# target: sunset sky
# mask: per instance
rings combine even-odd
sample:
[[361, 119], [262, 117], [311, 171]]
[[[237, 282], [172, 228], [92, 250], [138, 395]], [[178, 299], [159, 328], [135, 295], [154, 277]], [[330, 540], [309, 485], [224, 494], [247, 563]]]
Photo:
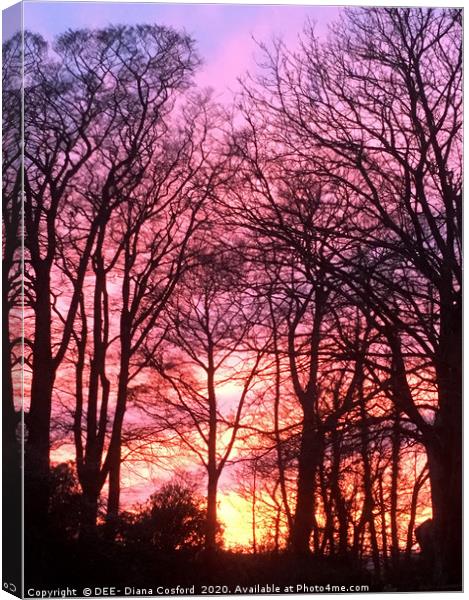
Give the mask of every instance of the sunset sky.
[[[290, 263], [290, 255], [294, 258], [299, 248], [295, 239], [293, 243], [288, 239], [285, 248], [279, 246], [285, 254], [277, 258], [278, 247], [272, 255], [279, 265], [275, 287], [268, 287], [266, 283], [273, 274], [269, 271], [269, 246], [259, 246], [259, 254], [255, 254], [267, 263], [258, 269], [266, 268], [266, 272], [254, 271], [254, 278], [247, 276], [245, 282], [251, 293], [260, 282], [257, 299], [261, 298], [263, 303], [267, 297], [272, 323], [269, 325], [275, 333], [262, 351], [255, 345], [261, 343], [248, 341], [245, 344], [244, 337], [239, 342], [232, 341], [230, 331], [225, 330], [219, 341], [224, 340], [219, 347], [215, 345], [215, 355], [211, 355], [206, 369], [200, 355], [205, 351], [204, 341], [200, 346], [190, 346], [199, 342], [197, 324], [201, 324], [199, 307], [205, 302], [207, 330], [209, 330], [209, 316], [217, 315], [216, 322], [229, 323], [229, 329], [240, 327], [249, 319], [249, 327], [245, 331], [250, 332], [255, 329], [260, 338], [265, 334], [263, 321], [258, 322], [258, 316], [249, 310], [244, 314], [244, 301], [249, 305], [253, 296], [248, 295], [230, 305], [231, 297], [222, 285], [216, 293], [220, 303], [212, 305], [209, 294], [203, 295], [206, 272], [194, 269], [195, 279], [180, 277], [177, 301], [173, 305], [167, 302], [162, 319], [156, 299], [161, 266], [161, 272], [177, 253], [178, 228], [171, 229], [170, 224], [164, 234], [175, 247], [155, 260], [157, 244], [160, 243], [154, 224], [160, 222], [147, 218], [141, 231], [139, 227], [133, 231], [132, 208], [142, 206], [152, 197], [154, 184], [159, 182], [158, 178], [165, 162], [171, 163], [171, 148], [180, 141], [175, 133], [177, 120], [164, 123], [164, 141], [170, 143], [161, 146], [161, 153], [165, 161], [157, 162], [159, 145], [149, 140], [159, 140], [159, 137], [151, 138], [152, 132], [157, 132], [156, 124], [149, 129], [137, 128], [141, 139], [135, 134], [139, 144], [131, 154], [132, 161], [136, 157], [143, 163], [146, 147], [152, 150], [148, 179], [135, 170], [135, 188], [137, 191], [134, 196], [134, 187], [125, 197], [125, 208], [129, 210], [128, 214], [116, 209], [111, 218], [96, 228], [103, 232], [100, 242], [96, 241], [96, 255], [92, 255], [93, 260], [101, 260], [103, 265], [109, 260], [109, 272], [102, 266], [84, 271], [81, 291], [80, 310], [72, 316], [74, 328], [76, 320], [76, 331], [74, 330], [75, 337], [68, 339], [56, 373], [54, 372], [53, 395], [51, 391], [52, 421], [48, 424], [51, 443], [48, 450], [53, 465], [65, 461], [76, 462], [77, 470], [84, 496], [86, 498], [86, 486], [89, 484], [80, 472], [80, 465], [84, 464], [82, 441], [95, 437], [95, 429], [99, 426], [101, 438], [101, 456], [98, 456], [96, 472], [102, 468], [108, 468], [108, 463], [104, 461], [103, 447], [107, 444], [108, 435], [111, 449], [114, 441], [114, 423], [119, 422], [112, 414], [119, 415], [120, 398], [123, 398], [124, 430], [127, 438], [119, 431], [119, 452], [116, 464], [119, 468], [122, 460], [122, 471], [117, 470], [118, 483], [121, 484], [115, 514], [118, 516], [120, 499], [120, 510], [137, 510], [137, 504], [146, 501], [165, 481], [181, 479], [186, 486], [194, 483], [197, 493], [208, 505], [206, 512], [209, 515], [207, 522], [210, 524], [211, 506], [215, 506], [224, 529], [224, 544], [229, 548], [253, 548], [254, 553], [271, 539], [269, 538], [274, 523], [276, 528], [276, 548], [281, 535], [287, 540], [293, 521], [289, 505], [293, 506], [298, 497], [301, 499], [300, 482], [303, 465], [314, 464], [315, 471], [308, 475], [315, 482], [317, 476], [323, 487], [314, 491], [314, 507], [307, 510], [313, 511], [318, 523], [315, 525], [317, 531], [324, 530], [325, 544], [329, 543], [331, 552], [335, 552], [335, 508], [343, 501], [343, 506], [347, 505], [348, 526], [337, 530], [343, 539], [357, 537], [362, 534], [354, 527], [357, 522], [363, 528], [363, 539], [359, 543], [366, 550], [369, 547], [366, 535], [377, 539], [376, 530], [371, 527], [374, 519], [381, 529], [385, 557], [387, 552], [386, 540], [391, 535], [395, 549], [407, 543], [409, 556], [412, 544], [415, 546], [413, 527], [436, 513], [432, 513], [432, 500], [430, 495], [430, 480], [426, 475], [426, 454], [422, 440], [425, 436], [419, 437], [420, 420], [423, 422], [423, 431], [433, 426], [437, 409], [437, 380], [433, 379], [433, 356], [429, 358], [430, 367], [420, 364], [417, 333], [414, 340], [406, 331], [402, 336], [407, 345], [405, 355], [393, 338], [385, 339], [377, 324], [377, 333], [373, 340], [368, 330], [374, 326], [367, 323], [366, 333], [360, 338], [361, 328], [369, 317], [363, 311], [361, 301], [355, 306], [348, 296], [345, 303], [339, 302], [341, 292], [332, 276], [325, 276], [322, 268], [317, 272], [310, 273], [310, 264], [306, 263], [304, 283], [301, 278], [304, 271]], [[293, 214], [292, 218], [301, 218], [301, 228], [308, 219], [310, 229], [300, 241], [316, 261], [316, 233], [322, 226], [322, 214], [329, 220], [329, 196], [337, 195], [335, 205], [341, 220], [358, 215], [355, 205], [348, 205], [345, 211], [341, 202], [349, 196], [340, 196], [341, 189], [327, 194], [324, 205], [319, 205], [321, 210], [316, 210], [316, 196], [308, 195], [303, 200], [303, 185], [308, 191], [316, 190], [317, 180], [309, 177], [310, 172], [319, 180], [323, 173], [328, 173], [329, 165], [337, 165], [338, 177], [342, 185], [342, 150], [338, 154], [337, 164], [335, 156], [322, 136], [316, 139], [302, 133], [300, 138], [296, 126], [290, 129], [285, 125], [285, 132], [291, 137], [286, 137], [285, 153], [278, 140], [283, 138], [269, 137], [269, 124], [279, 128], [283, 136], [283, 115], [279, 121], [274, 113], [270, 121], [264, 121], [264, 116], [275, 105], [269, 98], [274, 87], [265, 86], [265, 102], [253, 96], [244, 106], [236, 95], [240, 88], [239, 80], [249, 74], [261, 73], [262, 50], [258, 45], [265, 44], [268, 48], [274, 40], [282, 39], [292, 54], [284, 54], [279, 50], [277, 83], [282, 110], [287, 104], [282, 97], [282, 81], [289, 81], [292, 66], [304, 54], [303, 62], [300, 61], [297, 66], [302, 83], [303, 72], [314, 82], [322, 82], [324, 72], [334, 74], [337, 65], [361, 64], [361, 55], [354, 55], [354, 61], [342, 62], [337, 57], [337, 46], [330, 46], [328, 52], [315, 55], [310, 46], [300, 47], [298, 43], [307, 24], [312, 23], [318, 36], [325, 40], [330, 25], [340, 18], [342, 7], [292, 5], [254, 5], [254, 4], [130, 3], [130, 2], [41, 2], [28, 0], [23, 5], [23, 29], [43, 36], [51, 45], [62, 32], [79, 29], [104, 29], [113, 25], [162, 25], [174, 28], [176, 31], [184, 31], [194, 39], [203, 65], [196, 71], [195, 83], [199, 89], [213, 88], [213, 100], [226, 109], [227, 114], [232, 106], [234, 115], [228, 117], [235, 126], [232, 139], [236, 142], [229, 146], [231, 152], [219, 155], [244, 159], [239, 164], [235, 161], [227, 167], [223, 161], [224, 169], [233, 169], [233, 187], [223, 187], [220, 183], [221, 197], [224, 199], [220, 212], [231, 210], [225, 198], [238, 203], [236, 207], [236, 219], [246, 207], [254, 206], [262, 218], [262, 227], [267, 227], [267, 233], [263, 233], [269, 244], [275, 236], [282, 240], [284, 224], [281, 217], [278, 225], [274, 222], [276, 229], [271, 228], [270, 188], [276, 197], [273, 214], [285, 210], [287, 215]], [[111, 160], [119, 160], [122, 148], [126, 150], [126, 144], [122, 132], [128, 126], [130, 131], [134, 121], [138, 118], [138, 99], [141, 99], [139, 74], [136, 75], [136, 88], [140, 94], [129, 95], [131, 101], [124, 103], [120, 95], [105, 95], [104, 109], [95, 127], [109, 131]], [[70, 240], [64, 237], [72, 250], [69, 257], [64, 253], [51, 268], [50, 298], [54, 298], [54, 311], [52, 312], [52, 338], [59, 340], [66, 320], [63, 316], [69, 311], [69, 302], [75, 293], [75, 283], [67, 290], [67, 286], [73, 281], [60, 261], [66, 265], [65, 256], [71, 265], [75, 259], [79, 265], [84, 251], [71, 233]], [[70, 195], [64, 193], [62, 207], [70, 207], [84, 190], [92, 199], [96, 193], [96, 204], [84, 204], [93, 212], [96, 206], [102, 207], [99, 187], [105, 179], [107, 163], [96, 162], [105, 159], [108, 160], [106, 134], [102, 137], [106, 142], [90, 159], [87, 158], [86, 168], [81, 166], [70, 187], [65, 188]], [[321, 110], [300, 113], [302, 122], [321, 124], [320, 117], [325, 119], [325, 130], [329, 128], [333, 134], [343, 118], [342, 126], [345, 132], [353, 125], [351, 139], [355, 140], [356, 130], [362, 129], [366, 138], [369, 122], [359, 119], [356, 124], [349, 125], [347, 110], [343, 107], [341, 94], [330, 96], [340, 100], [331, 101], [330, 116], [321, 117], [322, 106], [324, 103], [321, 95], [317, 101], [314, 92], [304, 94], [308, 104], [319, 106]], [[125, 315], [125, 278], [122, 273], [131, 274], [128, 281], [137, 282], [134, 290], [145, 290], [144, 300], [140, 299], [139, 312], [132, 316], [136, 324], [133, 334], [142, 346], [128, 347], [128, 362], [122, 366], [121, 356], [125, 356], [126, 345], [119, 342], [126, 336], [121, 315]], [[414, 415], [408, 415], [395, 399], [401, 396], [388, 394], [389, 381], [393, 382], [395, 354], [399, 354], [403, 380], [409, 384], [409, 393], [418, 418]], [[357, 184], [356, 179], [349, 180], [353, 194], [357, 194], [357, 206], [364, 211], [365, 219], [360, 212], [357, 228], [357, 247], [367, 242], [362, 239], [364, 225], [368, 226], [366, 211], [369, 210], [367, 191], [362, 192], [361, 185], [366, 188], [365, 184]], [[200, 222], [203, 223], [204, 235], [208, 231], [214, 238], [228, 237], [237, 231], [228, 217], [218, 229], [218, 220], [211, 221], [205, 212]], [[135, 236], [136, 261], [129, 266], [124, 262], [122, 247], [117, 238], [121, 233], [125, 241], [129, 230]], [[77, 212], [68, 212], [56, 222], [59, 223], [54, 234], [58, 238], [63, 230], [74, 232], [75, 228], [82, 235], [77, 223], [82, 225]], [[303, 432], [317, 427], [316, 436], [321, 440], [308, 455], [308, 461], [300, 461], [303, 451]], [[181, 173], [192, 168], [193, 154], [177, 153], [177, 166], [181, 168], [171, 180], [178, 183], [183, 180]], [[16, 31], [19, 9], [4, 13], [4, 40]], [[51, 73], [55, 76], [55, 62], [62, 51], [59, 46], [49, 63], [38, 53], [37, 65], [41, 65], [41, 61], [50, 66], [49, 70], [40, 66], [36, 70], [42, 77]], [[396, 305], [408, 306], [415, 300], [405, 294], [411, 294], [410, 286], [403, 291], [397, 289], [400, 286], [389, 283], [391, 292], [397, 294]], [[211, 267], [213, 282], [217, 283], [220, 272], [225, 278], [230, 273], [231, 262], [214, 261]], [[243, 119], [250, 124], [252, 115], [261, 115], [256, 119], [254, 137], [238, 135], [237, 124]], [[374, 73], [378, 98], [384, 88], [382, 71], [366, 71], [364, 89], [368, 99], [368, 73]], [[80, 126], [75, 128], [74, 115], [70, 121], [72, 134], [65, 130], [72, 138], [75, 136], [85, 149], [90, 145]], [[361, 89], [353, 80], [347, 93], [353, 94], [349, 105], [352, 113], [359, 104]], [[103, 498], [112, 499], [114, 479], [102, 486], [110, 471], [103, 476], [99, 492]], [[388, 177], [381, 155], [386, 158], [383, 146], [370, 146], [373, 152], [378, 151], [379, 156], [376, 163], [385, 174], [377, 171], [379, 177]], [[268, 194], [256, 184], [259, 169], [264, 168], [260, 173], [272, 178], [272, 186], [268, 188]], [[24, 380], [25, 390], [36, 389], [36, 397], [40, 397], [45, 386], [34, 388], [33, 367]], [[315, 163], [305, 163], [310, 171], [303, 168], [304, 159], [315, 158], [315, 152], [325, 152], [321, 159], [327, 167], [318, 169]], [[199, 126], [194, 111], [187, 118], [187, 123], [194, 124], [191, 141], [198, 142]], [[422, 297], [428, 300], [430, 320], [435, 318], [432, 291], [422, 291]], [[162, 358], [156, 355], [160, 352], [159, 344], [148, 350], [141, 341], [149, 340], [149, 347], [158, 334], [165, 343], [161, 348]], [[314, 419], [307, 417], [305, 397], [314, 404], [310, 412], [316, 412], [319, 425], [312, 425]], [[213, 137], [206, 137], [216, 150], [218, 142], [218, 123], [209, 123], [207, 129], [217, 130]], [[344, 358], [349, 356], [349, 345], [359, 357], [370, 351], [371, 367], [363, 362], [363, 358]], [[390, 138], [394, 140], [394, 127], [404, 127], [395, 116], [400, 113], [393, 112], [390, 120]], [[397, 86], [389, 97], [389, 106], [393, 107], [405, 86]], [[107, 72], [113, 74], [112, 66], [99, 81], [107, 93], [108, 87], [113, 89], [112, 77], [108, 83]], [[353, 176], [355, 164], [360, 165], [363, 141], [357, 158], [352, 154], [348, 158]], [[156, 89], [162, 80], [160, 71], [157, 72], [160, 79], [150, 79], [146, 90], [150, 90], [149, 96]], [[35, 106], [34, 87], [26, 87], [25, 102]], [[64, 67], [78, 63], [74, 50], [65, 55]], [[352, 261], [347, 250], [343, 251], [344, 271], [348, 275]], [[215, 368], [212, 365], [229, 349], [229, 360], [220, 370], [220, 364]], [[210, 406], [208, 422], [202, 421], [206, 412], [197, 408], [201, 404], [201, 398]], [[242, 296], [243, 290], [237, 287], [235, 277], [238, 271], [232, 273], [233, 278], [227, 280], [229, 286]], [[394, 167], [392, 162], [388, 165], [394, 179], [399, 180], [401, 163]], [[173, 208], [179, 225], [186, 225], [189, 220], [183, 211], [177, 213]], [[106, 129], [106, 120], [108, 113], [119, 116], [115, 126], [111, 118], [113, 128]], [[330, 259], [330, 265], [334, 265], [334, 277], [340, 272], [335, 266], [335, 254], [341, 254], [343, 246], [337, 245], [338, 250]], [[84, 53], [84, 72], [93, 69], [93, 61]], [[47, 107], [56, 100], [49, 101], [50, 87], [44, 87], [44, 105]], [[215, 494], [210, 494], [213, 473], [216, 472], [217, 482], [219, 484]], [[299, 185], [291, 188], [285, 183], [295, 173]], [[68, 102], [81, 108], [81, 97], [73, 95]], [[402, 278], [408, 277], [411, 282], [414, 274], [407, 264]], [[378, 311], [381, 304], [386, 308], [387, 299], [378, 295], [377, 308], [372, 309]], [[142, 363], [138, 363], [140, 370], [131, 375], [134, 356]], [[181, 198], [184, 198], [185, 206], [191, 193], [181, 186]], [[367, 516], [369, 507], [374, 502], [381, 507], [379, 515], [377, 509]], [[369, 28], [363, 42], [366, 55], [369, 47]], [[81, 85], [88, 95], [90, 89], [87, 78], [77, 85]], [[206, 265], [205, 245], [199, 259], [200, 265]], [[147, 314], [144, 309], [144, 302], [153, 303], [152, 312]], [[430, 80], [433, 81], [435, 70], [431, 59], [429, 63]], [[256, 148], [265, 146], [266, 156], [259, 158]], [[359, 37], [353, 27], [349, 38], [344, 34], [345, 41]], [[131, 85], [123, 78], [125, 93], [131, 94]], [[154, 279], [145, 279], [144, 274], [149, 265]], [[416, 323], [421, 317], [420, 304], [416, 302]], [[155, 204], [165, 195], [159, 190], [152, 202]], [[57, 97], [68, 99], [67, 94], [58, 87]], [[334, 492], [327, 492], [326, 482], [334, 482]], [[376, 241], [372, 232], [369, 242], [374, 252]], [[212, 211], [213, 195], [207, 195], [208, 200], [205, 200]], [[334, 233], [338, 239], [343, 235], [348, 240], [348, 231]], [[68, 121], [63, 118], [62, 110], [58, 108], [58, 122]], [[85, 228], [86, 234], [79, 240], [94, 240]], [[170, 65], [166, 54], [158, 64]], [[96, 36], [94, 43], [103, 44], [103, 36]], [[288, 158], [298, 152], [298, 163], [302, 170], [295, 163], [295, 159]], [[220, 254], [220, 245], [209, 251], [214, 254]], [[292, 106], [304, 95], [293, 96]], [[92, 342], [87, 330], [91, 326], [94, 334]], [[129, 33], [138, 37], [141, 31], [134, 29]], [[148, 330], [145, 326], [152, 321], [148, 315], [156, 316]], [[34, 239], [41, 239], [42, 232], [39, 228]], [[314, 71], [314, 65], [321, 65], [321, 73]], [[296, 124], [300, 119], [296, 119], [294, 110], [291, 123]], [[301, 306], [294, 318], [293, 306]], [[33, 399], [26, 408], [32, 414]], [[100, 406], [99, 424], [96, 420], [97, 407]], [[209, 343], [211, 349], [213, 332], [209, 331]], [[401, 189], [397, 192], [397, 203], [401, 201]], [[342, 139], [332, 141], [342, 148]], [[205, 152], [205, 141], [201, 146], [200, 156]], [[215, 537], [215, 527], [206, 527]], [[361, 260], [363, 256], [368, 259], [367, 253], [355, 255]], [[144, 120], [147, 114], [159, 114], [143, 110]], [[178, 326], [184, 325], [186, 328], [182, 335]], [[74, 156], [67, 146], [63, 152]], [[363, 373], [363, 379], [354, 376], [360, 371]], [[73, 70], [65, 70], [65, 80]], [[161, 282], [171, 275], [161, 274]], [[114, 114], [107, 106], [115, 104]], [[41, 145], [34, 156], [41, 156]], [[378, 179], [380, 186], [389, 179]], [[317, 464], [309, 458], [319, 456]], [[34, 172], [34, 157], [29, 167]], [[49, 139], [42, 142], [48, 150]], [[25, 122], [28, 123], [28, 110], [25, 111]], [[428, 184], [433, 194], [436, 186]], [[413, 229], [406, 239], [413, 239]], [[278, 479], [271, 475], [278, 469]], [[50, 170], [48, 164], [43, 168], [49, 174]], [[304, 340], [312, 338], [310, 347]], [[327, 542], [328, 531], [332, 531], [330, 540]], [[35, 131], [41, 133], [41, 122]], [[145, 64], [140, 56], [137, 64]], [[247, 226], [258, 230], [249, 221]], [[378, 502], [377, 484], [381, 493]], [[333, 308], [332, 317], [329, 318], [329, 309]], [[87, 428], [84, 427], [85, 416], [88, 420]], [[255, 156], [254, 169], [250, 161]], [[105, 314], [104, 324], [101, 324], [102, 314]], [[118, 39], [122, 32], [113, 33]], [[283, 279], [291, 276], [292, 283]], [[80, 203], [80, 210], [88, 217]], [[75, 95], [75, 86], [69, 87]], [[83, 382], [90, 381], [88, 389]], [[274, 455], [273, 449], [277, 448], [279, 453]], [[381, 144], [380, 132], [376, 135]], [[158, 429], [163, 422], [166, 428]], [[325, 248], [330, 238], [323, 242]], [[296, 304], [291, 299], [296, 294]], [[104, 68], [109, 64], [103, 59]], [[376, 431], [376, 438], [369, 438]], [[318, 341], [314, 347], [316, 332]], [[275, 354], [277, 362], [271, 362]], [[252, 378], [248, 378], [252, 366]], [[399, 492], [398, 500], [393, 492]], [[67, 421], [73, 422], [74, 430]], [[263, 85], [260, 77], [258, 87]], [[304, 290], [311, 288], [309, 295]], [[206, 496], [207, 480], [209, 493]], [[292, 197], [299, 206], [291, 202]], [[240, 248], [244, 248], [244, 237]], [[113, 168], [109, 171], [114, 178]], [[170, 215], [169, 208], [163, 209]], [[257, 236], [252, 238], [258, 244]], [[329, 286], [327, 294], [322, 293]], [[186, 322], [180, 314], [186, 315]], [[389, 342], [390, 352], [386, 354]], [[102, 366], [99, 367], [102, 352]], [[335, 420], [328, 417], [335, 414]], [[371, 482], [370, 473], [375, 477]], [[309, 91], [309, 86], [301, 90]], [[419, 227], [419, 219], [414, 219]], [[36, 369], [36, 379], [40, 369]], [[127, 48], [125, 39], [122, 45]], [[93, 518], [96, 525], [96, 512]], [[191, 95], [188, 105], [193, 101]], [[315, 379], [312, 374], [316, 368]], [[309, 118], [304, 120], [303, 113]], [[238, 132], [245, 133], [240, 127]], [[134, 76], [131, 67], [128, 70]], [[454, 96], [458, 98], [458, 89]], [[49, 154], [45, 154], [47, 163]], [[382, 189], [389, 193], [384, 185]], [[428, 211], [432, 220], [432, 211]], [[29, 313], [26, 311], [26, 323]], [[137, 355], [135, 347], [141, 353]], [[404, 301], [398, 294], [403, 294]], [[353, 547], [358, 547], [353, 540]], [[114, 234], [108, 238], [104, 235]], [[263, 274], [267, 280], [262, 281]], [[164, 180], [161, 189], [166, 185]], [[176, 104], [176, 112], [180, 105]], [[395, 151], [399, 155], [400, 148]], [[29, 223], [26, 216], [24, 222]], [[367, 269], [368, 263], [363, 261]], [[193, 353], [187, 351], [188, 346]], [[134, 204], [135, 197], [139, 200]], [[255, 362], [256, 355], [260, 358]], [[76, 383], [76, 388], [70, 382]], [[258, 458], [261, 460], [258, 468]], [[216, 466], [211, 470], [211, 464]], [[195, 331], [193, 339], [191, 335]]]
[[195, 38], [204, 64], [197, 78], [198, 85], [213, 87], [218, 98], [226, 100], [229, 94], [227, 88], [235, 91], [237, 77], [244, 74], [246, 70], [255, 68], [256, 40], [260, 42], [268, 41], [275, 37], [282, 37], [289, 45], [293, 45], [307, 20], [315, 22], [317, 34], [323, 35], [327, 34], [327, 25], [339, 15], [340, 8], [323, 6], [207, 4], [169, 4], [90, 2], [25, 2], [24, 20], [26, 28], [41, 34], [48, 40], [70, 28], [101, 27], [113, 24], [157, 23], [185, 30]]
[[[160, 4], [68, 2], [24, 2], [24, 28], [43, 35], [49, 42], [57, 35], [69, 29], [104, 27], [111, 24], [129, 24], [152, 23], [167, 25], [190, 33], [196, 41], [203, 64], [196, 78], [197, 86], [214, 88], [215, 100], [229, 103], [237, 87], [237, 78], [256, 69], [256, 42], [267, 42], [280, 37], [293, 48], [307, 20], [315, 23], [317, 33], [326, 36], [328, 24], [339, 16], [338, 7], [258, 5]], [[222, 478], [219, 497], [220, 518], [224, 525], [224, 537], [226, 545], [249, 545], [252, 535], [249, 503], [229, 489], [230, 474], [229, 468]], [[134, 465], [129, 469], [123, 468], [123, 504], [127, 505], [145, 500], [168, 474], [142, 464], [139, 468]], [[56, 460], [70, 459], [74, 454], [73, 447], [66, 446], [54, 454]]]

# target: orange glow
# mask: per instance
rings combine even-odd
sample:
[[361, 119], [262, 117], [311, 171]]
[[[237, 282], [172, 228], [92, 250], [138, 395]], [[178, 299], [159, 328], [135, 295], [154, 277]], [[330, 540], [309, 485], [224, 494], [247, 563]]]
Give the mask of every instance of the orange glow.
[[234, 492], [230, 492], [220, 493], [218, 511], [219, 519], [223, 526], [224, 530], [224, 541], [227, 548], [242, 547], [246, 549], [252, 547], [252, 534], [251, 503]]

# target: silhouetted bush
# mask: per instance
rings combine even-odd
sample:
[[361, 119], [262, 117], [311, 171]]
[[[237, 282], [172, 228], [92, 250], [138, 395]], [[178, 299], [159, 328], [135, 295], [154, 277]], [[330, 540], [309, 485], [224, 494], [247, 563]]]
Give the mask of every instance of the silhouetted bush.
[[156, 549], [167, 553], [179, 550], [198, 551], [203, 547], [205, 531], [205, 512], [202, 502], [190, 487], [177, 482], [166, 483], [159, 491], [154, 493], [144, 505], [140, 506], [138, 512], [126, 512], [121, 514], [118, 530], [118, 539], [127, 544], [150, 545]]
[[51, 468], [50, 483], [49, 518], [49, 526], [50, 532], [57, 537], [68, 539], [78, 539], [82, 506], [82, 496], [76, 473], [74, 464], [69, 461], [57, 465]]

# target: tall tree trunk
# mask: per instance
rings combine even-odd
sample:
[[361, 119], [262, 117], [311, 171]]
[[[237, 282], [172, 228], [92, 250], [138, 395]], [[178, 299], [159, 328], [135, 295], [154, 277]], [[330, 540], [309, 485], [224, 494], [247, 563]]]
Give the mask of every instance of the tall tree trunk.
[[439, 404], [440, 408], [435, 420], [433, 439], [426, 444], [432, 495], [433, 517], [435, 532], [437, 562], [435, 572], [437, 581], [442, 584], [461, 585], [462, 579], [462, 402], [462, 323], [460, 294], [455, 300], [453, 294], [440, 292], [441, 308], [440, 345], [436, 363]]
[[[329, 554], [331, 555], [335, 554], [335, 542], [334, 509], [332, 493], [329, 493], [330, 481], [327, 482], [324, 468], [325, 458], [324, 456], [318, 465], [318, 477], [323, 506], [323, 510], [325, 521], [325, 525], [323, 529], [323, 534], [321, 543], [319, 549], [318, 555], [322, 556], [326, 551], [329, 544]], [[315, 552], [314, 543], [314, 537], [313, 540], [313, 547]]]
[[90, 484], [83, 487], [82, 502], [82, 512], [80, 522], [80, 539], [84, 541], [93, 541], [96, 536], [96, 525], [98, 513], [98, 504], [100, 491], [99, 484], [95, 483], [95, 481], [90, 481]]
[[[368, 421], [368, 415], [363, 390], [363, 385], [359, 385], [360, 419], [359, 425], [360, 433], [360, 449], [363, 466], [363, 481], [364, 495], [362, 512], [358, 526], [358, 532], [362, 531], [368, 523], [374, 568], [379, 577], [381, 570], [379, 552], [379, 548], [376, 529], [373, 512], [374, 504], [372, 476], [370, 457], [369, 439], [370, 435]], [[358, 556], [358, 549], [359, 535], [356, 535], [354, 542], [354, 554]]]
[[[124, 277], [122, 287], [122, 308], [120, 322], [120, 353], [119, 376], [115, 411], [110, 442], [103, 470], [105, 475], [109, 474], [109, 494], [106, 518], [107, 524], [107, 533], [109, 537], [113, 537], [119, 513], [120, 497], [120, 478], [121, 456], [122, 432], [127, 403], [130, 363], [132, 352], [132, 325], [134, 316], [130, 309], [130, 277], [133, 258], [129, 247], [126, 247]], [[108, 383], [103, 374], [102, 382], [106, 390], [108, 387]]]
[[280, 530], [281, 510], [281, 506], [280, 503], [277, 507], [275, 520], [274, 537], [274, 551], [276, 555], [278, 555], [280, 548]]
[[217, 497], [218, 475], [213, 469], [210, 469], [208, 475], [207, 502], [207, 517], [206, 528], [205, 547], [208, 553], [212, 553], [216, 550], [217, 516]]
[[393, 569], [397, 569], [399, 565], [399, 553], [398, 512], [398, 490], [400, 466], [400, 448], [401, 444], [400, 435], [400, 414], [397, 409], [395, 413], [392, 434], [392, 450], [390, 504], [391, 538], [392, 542], [391, 549], [391, 560]]
[[386, 504], [384, 495], [383, 482], [383, 469], [379, 475], [378, 481], [379, 501], [380, 514], [381, 520], [381, 546], [382, 550], [383, 564], [385, 571], [388, 571], [389, 565], [387, 534]]
[[446, 441], [446, 452], [440, 447], [435, 448], [431, 445], [427, 447], [428, 461], [430, 478], [434, 528], [434, 534], [436, 549], [435, 555], [436, 561], [434, 571], [435, 581], [438, 585], [453, 584], [462, 584], [462, 483], [460, 470], [454, 460], [458, 451], [462, 453], [462, 447], [457, 448], [455, 440], [448, 439], [449, 435], [445, 435]]
[[337, 429], [333, 428], [331, 432], [332, 446], [332, 459], [331, 482], [331, 493], [334, 503], [339, 526], [338, 532], [339, 536], [338, 554], [342, 557], [346, 556], [348, 549], [348, 518], [347, 509], [340, 486], [340, 443]]
[[321, 549], [320, 528], [318, 521], [316, 517], [316, 504], [317, 500], [314, 493], [313, 495], [314, 499], [312, 522], [313, 520], [312, 529], [312, 536], [313, 554], [320, 556], [322, 551]]
[[209, 341], [207, 383], [209, 410], [208, 458], [208, 463], [207, 467], [208, 475], [207, 502], [206, 534], [205, 537], [205, 548], [208, 553], [213, 553], [216, 549], [217, 517], [217, 488], [219, 475], [217, 465], [217, 405], [215, 387], [215, 375], [213, 346], [210, 339]]
[[28, 430], [25, 457], [25, 507], [26, 523], [30, 533], [37, 532], [40, 537], [47, 524], [49, 493], [50, 443], [50, 430], [52, 395], [55, 378], [56, 370], [51, 351], [51, 310], [49, 293], [50, 285], [50, 277], [48, 264], [36, 265], [36, 284], [35, 323], [30, 408], [27, 420]]
[[103, 471], [109, 475], [109, 492], [106, 519], [107, 521], [107, 533], [112, 538], [119, 514], [120, 500], [120, 479], [121, 457], [122, 432], [127, 400], [127, 391], [129, 375], [130, 355], [130, 337], [124, 334], [121, 345], [121, 357], [118, 390], [114, 420], [109, 447]]
[[428, 465], [425, 465], [415, 482], [412, 493], [408, 527], [407, 533], [406, 552], [406, 560], [409, 561], [411, 560], [412, 547], [414, 543], [414, 533], [419, 493], [423, 485], [428, 478]]
[[257, 554], [257, 537], [256, 514], [257, 492], [257, 457], [254, 461], [253, 486], [252, 495], [251, 515], [252, 537], [252, 542], [253, 554]]
[[273, 330], [273, 344], [275, 360], [275, 385], [274, 408], [274, 423], [275, 445], [277, 456], [277, 463], [279, 475], [279, 481], [282, 500], [287, 521], [288, 529], [287, 535], [289, 536], [292, 528], [293, 520], [289, 503], [286, 484], [285, 467], [280, 429], [280, 412], [281, 380], [281, 375], [280, 352], [278, 340], [278, 328], [277, 324], [271, 296], [268, 298]]
[[110, 463], [109, 476], [109, 485], [107, 509], [106, 522], [106, 530], [107, 534], [110, 539], [114, 538], [116, 526], [119, 515], [121, 484], [121, 449], [120, 445], [116, 445], [113, 456]]
[[312, 411], [304, 415], [298, 464], [297, 496], [291, 538], [291, 545], [295, 554], [300, 555], [307, 555], [310, 551], [310, 540], [313, 524], [315, 478], [316, 474], [318, 457], [320, 453], [321, 446], [317, 433], [314, 429], [314, 424]]

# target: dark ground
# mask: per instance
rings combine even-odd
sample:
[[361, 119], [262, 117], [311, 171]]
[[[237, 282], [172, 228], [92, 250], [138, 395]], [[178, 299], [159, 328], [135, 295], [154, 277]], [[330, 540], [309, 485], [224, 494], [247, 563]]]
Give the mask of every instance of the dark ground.
[[[338, 591], [326, 586], [345, 586], [347, 592], [349, 586], [368, 585], [370, 591], [394, 592], [436, 590], [436, 586], [432, 582], [432, 576], [418, 555], [408, 561], [402, 560], [402, 566], [395, 571], [387, 570], [380, 577], [346, 559], [305, 557], [300, 558], [285, 554], [270, 553], [253, 555], [222, 551], [213, 556], [183, 552], [163, 553], [140, 546], [126, 546], [101, 540], [85, 544], [76, 542], [42, 543], [35, 551], [32, 547], [26, 559], [26, 588], [44, 589], [76, 587], [80, 596], [84, 587], [115, 587], [118, 595], [124, 595], [124, 587], [149, 588], [157, 595], [156, 588], [180, 586], [189, 587], [194, 585], [196, 594], [202, 592], [202, 586], [225, 586], [229, 588], [209, 590], [215, 593], [242, 593], [248, 590], [236, 590], [236, 586], [246, 587], [260, 585], [279, 586], [284, 594], [286, 586], [294, 586], [290, 591], [297, 591], [297, 586], [324, 586], [324, 590], [319, 589], [310, 591], [326, 592]], [[440, 590], [460, 590], [461, 586], [439, 586]]]

